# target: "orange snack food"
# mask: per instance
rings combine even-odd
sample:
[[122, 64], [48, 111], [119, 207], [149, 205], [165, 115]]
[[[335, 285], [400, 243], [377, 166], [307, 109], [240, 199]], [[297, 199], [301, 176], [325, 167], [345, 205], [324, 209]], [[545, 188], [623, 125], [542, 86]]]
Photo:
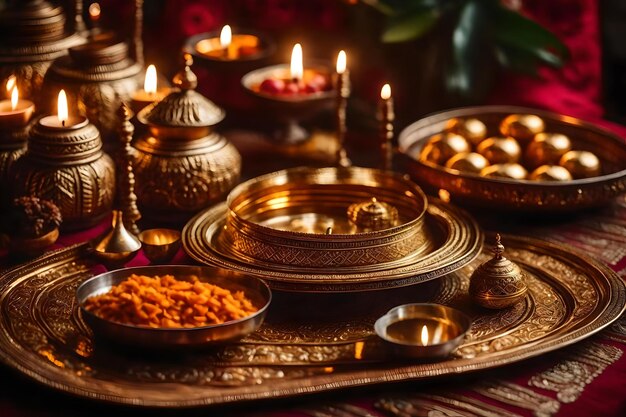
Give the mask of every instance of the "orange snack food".
[[171, 275], [151, 277], [133, 274], [122, 282], [114, 286], [106, 293], [88, 298], [83, 308], [101, 318], [124, 324], [157, 328], [192, 328], [218, 324], [247, 317], [258, 310], [242, 291], [233, 292], [218, 286], [201, 281], [193, 275], [188, 281], [178, 280]]

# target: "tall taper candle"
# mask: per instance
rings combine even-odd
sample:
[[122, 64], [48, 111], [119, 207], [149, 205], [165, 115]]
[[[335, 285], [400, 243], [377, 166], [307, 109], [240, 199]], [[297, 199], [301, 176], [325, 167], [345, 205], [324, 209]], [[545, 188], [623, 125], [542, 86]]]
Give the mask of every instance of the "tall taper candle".
[[393, 156], [394, 151], [393, 146], [394, 131], [393, 124], [395, 117], [393, 105], [393, 100], [391, 96], [391, 89], [389, 84], [385, 84], [381, 90], [381, 101], [379, 102], [378, 117], [380, 124], [380, 145], [382, 162], [381, 165], [381, 169], [386, 170], [392, 170]]
[[347, 69], [347, 59], [346, 54], [343, 50], [338, 53], [336, 72], [336, 89], [337, 93], [336, 106], [336, 127], [338, 142], [338, 148], [336, 156], [336, 162], [338, 166], [344, 167], [348, 167], [352, 164], [347, 155], [345, 147], [345, 138], [347, 130], [346, 123], [346, 116], [347, 100], [350, 95], [350, 86], [349, 73]]

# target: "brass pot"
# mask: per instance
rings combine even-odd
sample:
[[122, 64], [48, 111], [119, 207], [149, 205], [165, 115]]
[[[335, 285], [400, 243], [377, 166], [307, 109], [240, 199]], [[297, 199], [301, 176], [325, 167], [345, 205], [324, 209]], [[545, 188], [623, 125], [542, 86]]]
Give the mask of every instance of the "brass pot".
[[173, 82], [177, 89], [162, 100], [143, 109], [138, 116], [138, 120], [149, 129], [149, 134], [134, 142], [133, 164], [136, 181], [135, 190], [142, 216], [172, 222], [186, 221], [198, 211], [223, 199], [230, 190], [238, 183], [241, 169], [241, 158], [235, 147], [223, 136], [213, 131], [213, 126], [224, 118], [223, 110], [193, 90], [197, 83], [195, 75], [190, 70], [191, 56], [187, 54], [185, 69], [174, 77]]
[[73, 25], [66, 25], [66, 17], [61, 7], [53, 5], [47, 1], [37, 0], [11, 2], [0, 14], [0, 84], [5, 86], [7, 78], [14, 74], [17, 78], [18, 87], [23, 97], [37, 97], [41, 89], [45, 73], [55, 59], [67, 54], [68, 48], [84, 43], [86, 39], [75, 32]]
[[62, 57], [53, 63], [46, 74], [38, 107], [46, 113], [53, 113], [56, 109], [56, 98], [60, 89], [65, 89], [70, 103], [75, 103], [75, 109], [70, 109], [70, 113], [86, 115], [100, 131], [105, 141], [105, 149], [110, 150], [115, 142], [118, 124], [117, 111], [122, 101], [130, 101], [132, 95], [140, 86], [143, 81], [142, 66], [129, 57], [129, 46], [124, 42], [97, 41], [70, 49], [70, 55]]
[[9, 251], [13, 254], [21, 256], [32, 257], [40, 255], [49, 247], [55, 243], [59, 236], [59, 228], [55, 228], [41, 236], [29, 238], [14, 236], [11, 237], [9, 245]]
[[115, 182], [115, 168], [112, 159], [102, 151], [102, 140], [96, 127], [84, 118], [79, 118], [70, 127], [61, 129], [47, 126], [40, 121], [31, 129], [27, 152], [14, 163], [9, 172], [13, 196], [32, 195], [52, 201], [60, 208], [63, 219], [62, 229], [69, 230], [90, 227], [101, 220], [110, 212], [114, 198]]

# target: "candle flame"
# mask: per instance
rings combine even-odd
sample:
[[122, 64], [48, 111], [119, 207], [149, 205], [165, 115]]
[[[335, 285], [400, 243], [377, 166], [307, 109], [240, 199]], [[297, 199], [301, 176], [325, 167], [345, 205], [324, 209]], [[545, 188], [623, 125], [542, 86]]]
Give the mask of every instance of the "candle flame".
[[387, 100], [390, 99], [391, 95], [391, 89], [389, 84], [386, 84], [382, 87], [381, 92], [381, 97], [383, 100]]
[[229, 47], [232, 41], [232, 31], [230, 26], [229, 25], [225, 25], [222, 29], [221, 33], [220, 34], [220, 44], [223, 50]]
[[344, 73], [346, 69], [347, 59], [345, 51], [341, 50], [338, 54], [336, 67], [336, 71], [339, 75]]
[[12, 111], [15, 111], [16, 110], [19, 99], [19, 94], [17, 86], [13, 87], [11, 95], [11, 105]]
[[423, 346], [427, 346], [428, 345], [429, 337], [428, 329], [426, 325], [423, 325], [421, 332], [421, 342]]
[[144, 91], [149, 94], [155, 94], [157, 91], [157, 74], [155, 65], [149, 65], [146, 71], [145, 79], [144, 84]]
[[10, 93], [16, 85], [16, 77], [13, 75], [11, 75], [7, 80], [6, 87], [7, 93]]
[[65, 92], [62, 88], [58, 94], [57, 111], [57, 116], [60, 123], [64, 126], [68, 119], [69, 118], [68, 113], [68, 106], [67, 97]]
[[302, 48], [300, 44], [296, 43], [293, 48], [291, 59], [291, 64], [290, 68], [291, 78], [295, 80], [301, 80], [303, 76], [303, 59]]
[[98, 20], [100, 17], [101, 12], [101, 8], [98, 2], [94, 2], [89, 6], [88, 10], [91, 20], [94, 21]]

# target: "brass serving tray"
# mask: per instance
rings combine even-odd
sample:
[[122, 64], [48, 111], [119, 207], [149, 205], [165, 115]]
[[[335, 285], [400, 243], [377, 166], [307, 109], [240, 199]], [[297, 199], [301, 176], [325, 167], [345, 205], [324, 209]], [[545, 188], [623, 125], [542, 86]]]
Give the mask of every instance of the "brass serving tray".
[[387, 262], [379, 264], [344, 267], [330, 266], [326, 268], [315, 268], [266, 262], [246, 256], [229, 245], [220, 237], [224, 233], [227, 220], [227, 205], [223, 203], [202, 212], [188, 222], [181, 235], [185, 252], [199, 262], [247, 273], [261, 277], [266, 280], [273, 289], [298, 292], [349, 292], [388, 289], [411, 285], [438, 278], [467, 264], [478, 255], [482, 246], [483, 236], [477, 223], [465, 212], [435, 199], [429, 199], [424, 229], [431, 243], [419, 248], [396, 262]]
[[[121, 350], [95, 342], [79, 315], [74, 291], [81, 282], [99, 272], [90, 257], [87, 244], [64, 249], [0, 275], [0, 359], [12, 368], [50, 387], [87, 398], [136, 406], [180, 407], [231, 403], [250, 400], [284, 397], [404, 380], [416, 380], [480, 370], [508, 364], [571, 344], [598, 331], [611, 323], [623, 312], [626, 299], [625, 285], [609, 268], [566, 247], [534, 239], [504, 236], [508, 257], [519, 263], [528, 273], [529, 294], [525, 301], [507, 310], [497, 311], [476, 310], [469, 302], [467, 294], [468, 278], [475, 267], [491, 255], [486, 253], [464, 268], [439, 280], [422, 284], [417, 287], [377, 292], [323, 295], [278, 293], [260, 330], [238, 343], [207, 351], [163, 352]], [[398, 361], [388, 355], [373, 333], [373, 321], [394, 304], [422, 301], [436, 302], [454, 306], [472, 316], [474, 322], [465, 342], [452, 357], [440, 362], [428, 363]]]
[[[415, 181], [430, 192], [439, 193], [443, 189], [453, 202], [477, 206], [525, 212], [568, 212], [605, 205], [617, 196], [626, 192], [626, 142], [619, 136], [592, 124], [576, 118], [547, 111], [514, 106], [477, 106], [444, 111], [426, 117], [406, 127], [399, 136], [399, 151], [408, 157], [408, 172]], [[446, 122], [451, 118], [476, 117], [487, 125], [489, 135], [497, 135], [499, 122], [510, 114], [537, 114], [546, 123], [546, 131], [566, 134], [572, 140], [574, 149], [593, 151], [600, 159], [603, 166], [603, 176], [559, 182], [546, 182], [482, 177], [476, 174], [461, 172], [419, 159], [420, 151], [431, 136], [444, 131]]]

